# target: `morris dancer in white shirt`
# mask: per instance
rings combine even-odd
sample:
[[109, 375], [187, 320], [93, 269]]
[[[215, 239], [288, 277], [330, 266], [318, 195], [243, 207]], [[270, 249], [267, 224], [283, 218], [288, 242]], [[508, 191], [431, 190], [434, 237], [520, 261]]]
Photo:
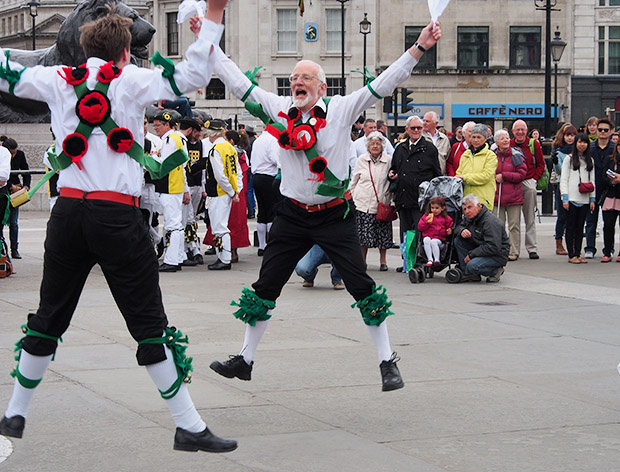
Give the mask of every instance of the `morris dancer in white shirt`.
[[20, 97], [47, 102], [51, 111], [51, 124], [59, 155], [50, 160], [55, 169], [61, 169], [58, 182], [60, 196], [51, 214], [47, 229], [40, 306], [23, 327], [24, 337], [18, 342], [19, 362], [13, 375], [16, 379], [12, 396], [0, 426], [0, 435], [22, 438], [29, 403], [57, 348], [58, 341], [68, 327], [89, 273], [95, 264], [99, 264], [132, 336], [138, 344], [137, 359], [139, 365], [144, 365], [165, 400], [176, 424], [174, 449], [189, 451], [228, 452], [238, 447], [236, 441], [219, 438], [210, 432], [193, 405], [186, 384], [190, 379], [191, 360], [184, 355], [187, 339], [180, 331], [168, 326], [158, 282], [158, 265], [138, 204], [144, 164], [159, 176], [167, 168], [145, 155], [141, 145], [144, 139], [143, 119], [146, 106], [159, 99], [174, 98], [175, 93], [199, 89], [210, 76], [209, 57], [213, 45], [219, 42], [223, 28], [221, 22], [227, 0], [209, 0], [209, 7], [200, 38], [187, 49], [186, 57], [167, 78], [161, 71], [130, 66], [131, 20], [112, 13], [81, 27], [81, 43], [88, 58], [86, 65], [74, 68], [61, 66], [24, 68], [15, 63], [0, 67], [0, 89]]
[[[350, 176], [349, 158], [351, 149], [350, 128], [364, 110], [383, 97], [391, 95], [395, 87], [410, 77], [412, 70], [426, 49], [433, 47], [442, 34], [439, 26], [430, 24], [421, 33], [416, 43], [382, 74], [365, 87], [345, 97], [335, 96], [329, 101], [322, 98], [327, 88], [324, 71], [317, 63], [305, 60], [298, 62], [290, 78], [292, 97], [278, 96], [256, 87], [220, 49], [216, 47], [214, 72], [225, 82], [227, 89], [246, 103], [246, 108], [267, 123], [266, 131], [277, 137], [281, 148], [280, 159], [282, 180], [280, 190], [285, 199], [278, 206], [265, 251], [259, 278], [252, 286], [254, 291], [244, 287], [235, 316], [248, 324], [241, 353], [224, 362], [214, 361], [210, 367], [224, 377], [250, 380], [253, 360], [259, 341], [264, 333], [277, 299], [299, 260], [315, 244], [321, 246], [342, 276], [347, 289], [354, 298], [377, 348], [384, 391], [402, 388], [404, 384], [396, 364], [398, 359], [391, 349], [385, 318], [392, 313], [385, 289], [376, 286], [365, 270], [360, 248], [351, 196], [347, 190]], [[198, 29], [194, 19], [191, 26], [195, 33]]]

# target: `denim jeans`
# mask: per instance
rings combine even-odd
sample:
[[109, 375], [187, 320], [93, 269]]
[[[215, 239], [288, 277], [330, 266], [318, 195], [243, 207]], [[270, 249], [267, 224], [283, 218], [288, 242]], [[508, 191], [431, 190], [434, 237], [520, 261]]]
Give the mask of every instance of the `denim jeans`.
[[164, 100], [162, 103], [163, 106], [168, 109], [172, 109], [178, 111], [181, 115], [183, 117], [193, 118], [193, 112], [190, 105], [189, 101], [187, 97], [180, 97], [175, 100]]
[[454, 244], [458, 257], [460, 266], [465, 275], [473, 275], [477, 274], [485, 276], [494, 276], [503, 265], [490, 257], [475, 257], [465, 264], [464, 260], [468, 253], [476, 247], [469, 239], [470, 238], [464, 239], [459, 236], [454, 238]]
[[320, 246], [315, 244], [301, 260], [297, 264], [295, 268], [295, 272], [306, 281], [313, 282], [318, 272], [318, 267], [322, 264], [332, 264], [331, 277], [332, 284], [342, 283], [342, 278], [328, 257]]

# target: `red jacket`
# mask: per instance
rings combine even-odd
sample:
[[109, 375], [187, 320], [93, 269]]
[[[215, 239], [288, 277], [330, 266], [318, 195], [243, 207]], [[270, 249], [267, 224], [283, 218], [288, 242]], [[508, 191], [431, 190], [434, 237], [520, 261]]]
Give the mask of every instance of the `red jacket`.
[[[496, 170], [496, 174], [502, 174], [503, 182], [497, 184], [495, 199], [495, 205], [498, 206], [498, 199], [501, 193], [501, 199], [500, 206], [522, 205], [524, 201], [521, 183], [524, 179], [526, 175], [526, 165], [523, 161], [523, 155], [513, 148], [509, 148], [506, 153], [502, 153], [498, 148], [496, 152], [498, 160], [498, 165]], [[522, 163], [515, 167], [513, 161], [513, 153], [518, 153], [518, 158]]]
[[532, 179], [539, 180], [543, 174], [546, 163], [545, 162], [542, 148], [538, 140], [534, 140], [535, 161], [530, 149], [529, 140], [531, 138], [527, 138], [523, 143], [519, 144], [515, 143], [514, 137], [510, 141], [511, 147], [517, 147], [522, 151], [525, 157], [527, 169], [525, 179]]
[[455, 143], [452, 147], [448, 158], [446, 164], [446, 175], [451, 176], [455, 176], [460, 163], [460, 159], [462, 155], [467, 149], [465, 146], [465, 140]]
[[422, 233], [423, 237], [429, 237], [433, 239], [439, 239], [445, 242], [448, 238], [447, 229], [453, 227], [453, 219], [449, 216], [445, 216], [439, 215], [434, 217], [432, 223], [427, 223], [426, 218], [427, 220], [428, 215], [423, 215], [420, 220], [417, 227]]

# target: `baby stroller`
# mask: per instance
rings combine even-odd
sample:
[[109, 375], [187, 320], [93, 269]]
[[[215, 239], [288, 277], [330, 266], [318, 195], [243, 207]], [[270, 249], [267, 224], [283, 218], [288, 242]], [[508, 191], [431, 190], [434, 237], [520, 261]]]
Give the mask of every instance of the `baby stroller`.
[[[445, 200], [448, 213], [454, 222], [453, 228], [460, 222], [463, 193], [462, 181], [456, 177], [441, 176], [435, 178], [428, 182], [423, 182], [419, 187], [419, 195], [418, 204], [423, 212], [432, 198], [441, 197]], [[456, 254], [453, 248], [453, 232], [440, 251], [440, 265], [426, 266], [427, 258], [424, 248], [421, 233], [416, 230], [416, 256], [414, 266], [408, 273], [410, 283], [423, 283], [426, 278], [433, 278], [435, 273], [448, 268], [445, 279], [450, 283], [459, 282], [451, 280], [456, 277], [460, 278], [458, 273], [454, 274], [453, 263], [457, 263]]]

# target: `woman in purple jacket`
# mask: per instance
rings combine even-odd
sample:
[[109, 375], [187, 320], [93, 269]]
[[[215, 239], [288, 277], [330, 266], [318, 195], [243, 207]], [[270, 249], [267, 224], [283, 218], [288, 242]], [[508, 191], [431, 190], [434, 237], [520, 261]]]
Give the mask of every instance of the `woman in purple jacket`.
[[494, 136], [497, 147], [496, 152], [498, 160], [498, 165], [496, 171], [496, 179], [497, 185], [495, 197], [495, 204], [493, 213], [505, 223], [508, 219], [508, 232], [510, 243], [509, 261], [518, 260], [520, 248], [520, 227], [521, 211], [524, 200], [521, 183], [525, 177], [527, 168], [523, 154], [519, 149], [510, 147], [510, 137], [507, 131], [502, 129], [497, 131]]

